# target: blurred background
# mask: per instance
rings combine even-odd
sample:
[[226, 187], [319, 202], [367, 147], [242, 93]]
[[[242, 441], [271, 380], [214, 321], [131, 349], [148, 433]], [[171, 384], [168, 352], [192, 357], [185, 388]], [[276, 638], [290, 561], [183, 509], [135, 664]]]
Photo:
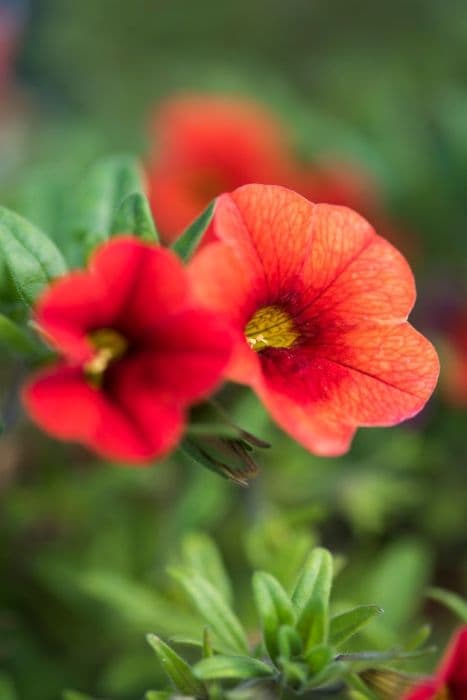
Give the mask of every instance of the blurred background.
[[[407, 255], [415, 271], [420, 296], [412, 319], [438, 346], [443, 366], [439, 388], [422, 415], [395, 429], [360, 430], [350, 453], [336, 460], [311, 456], [273, 426], [257, 401], [245, 390], [229, 388], [219, 398], [239, 424], [274, 444], [259, 457], [263, 469], [247, 491], [177, 456], [148, 470], [129, 470], [96, 461], [79, 448], [52, 443], [26, 422], [17, 404], [17, 394], [25, 369], [1, 350], [0, 399], [5, 430], [0, 441], [0, 699], [52, 700], [68, 687], [115, 700], [134, 700], [162, 676], [144, 639], [145, 632], [196, 634], [200, 628], [181, 594], [164, 572], [181, 555], [187, 533], [199, 529], [214, 535], [233, 580], [238, 610], [254, 631], [250, 586], [252, 568], [267, 568], [289, 585], [310, 546], [320, 542], [342, 557], [342, 569], [336, 581], [336, 603], [377, 603], [387, 612], [359, 642], [385, 648], [403, 639], [424, 619], [434, 625], [434, 640], [443, 643], [455, 625], [455, 617], [424, 596], [429, 585], [467, 593], [467, 296], [467, 5], [461, 0], [399, 0], [377, 3], [367, 0], [240, 0], [234, 3], [145, 0], [0, 0], [0, 202], [32, 220], [64, 247], [72, 192], [96, 158], [113, 153], [136, 153], [148, 164], [149, 181], [163, 145], [157, 124], [159, 110], [173, 94], [215, 95], [256, 105], [277, 125], [297, 171], [310, 174], [318, 197], [353, 204]], [[420, 671], [434, 662], [421, 659]]]

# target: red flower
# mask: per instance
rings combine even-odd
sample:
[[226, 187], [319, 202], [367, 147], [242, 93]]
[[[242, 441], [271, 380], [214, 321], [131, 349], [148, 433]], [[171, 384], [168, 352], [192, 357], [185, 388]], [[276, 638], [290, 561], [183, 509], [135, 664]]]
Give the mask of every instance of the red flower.
[[452, 641], [437, 673], [435, 678], [421, 682], [405, 696], [403, 700], [467, 700], [467, 626], [463, 626]]
[[153, 123], [155, 147], [148, 166], [149, 196], [158, 228], [165, 239], [170, 241], [177, 237], [201, 212], [215, 196], [250, 182], [291, 184], [294, 165], [283, 127], [266, 111], [254, 103], [234, 98], [187, 95], [169, 99], [160, 109]]
[[220, 197], [216, 206], [213, 226], [218, 240], [205, 246], [193, 259], [190, 268], [199, 299], [221, 314], [231, 326], [235, 335], [235, 350], [228, 373], [232, 379], [252, 386], [280, 425], [310, 450], [320, 455], [338, 455], [346, 451], [358, 426], [393, 425], [418, 413], [431, 394], [438, 376], [438, 359], [432, 345], [405, 321], [415, 301], [414, 280], [406, 260], [362, 218], [347, 208], [321, 204], [315, 205], [293, 192], [277, 186], [249, 185]]
[[185, 408], [191, 403], [207, 395], [218, 383], [229, 356], [231, 345], [230, 336], [211, 312], [204, 310], [194, 303], [185, 270], [179, 260], [170, 252], [128, 237], [121, 237], [103, 245], [94, 253], [88, 271], [71, 273], [53, 283], [40, 299], [36, 307], [35, 320], [44, 335], [63, 357], [60, 361], [34, 378], [24, 389], [24, 402], [33, 419], [46, 431], [60, 439], [80, 442], [105, 457], [137, 463], [165, 454], [177, 444], [183, 429]]

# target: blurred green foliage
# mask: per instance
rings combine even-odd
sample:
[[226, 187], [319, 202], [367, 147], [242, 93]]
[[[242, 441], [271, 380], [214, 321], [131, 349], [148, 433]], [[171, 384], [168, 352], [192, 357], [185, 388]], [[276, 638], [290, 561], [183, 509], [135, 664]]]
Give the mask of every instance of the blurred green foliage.
[[[7, 700], [52, 700], [66, 687], [117, 700], [136, 700], [149, 687], [162, 687], [163, 676], [144, 640], [144, 634], [199, 636], [200, 622], [165, 568], [179, 564], [183, 538], [195, 529], [209, 532], [218, 543], [231, 575], [238, 610], [250, 631], [258, 630], [249, 581], [254, 568], [271, 572], [289, 591], [310, 547], [322, 543], [337, 555], [341, 570], [335, 582], [336, 612], [356, 604], [377, 603], [386, 613], [370, 624], [365, 641], [382, 649], [405, 640], [428, 618], [442, 644], [456, 619], [424, 594], [430, 584], [465, 594], [467, 587], [465, 411], [451, 407], [437, 395], [421, 416], [403, 427], [360, 431], [348, 456], [333, 460], [315, 458], [274, 428], [257, 400], [249, 392], [228, 386], [218, 398], [240, 425], [271, 442], [274, 448], [261, 454], [262, 473], [245, 491], [177, 455], [152, 470], [127, 470], [96, 462], [78, 448], [55, 445], [23, 422], [15, 397], [26, 370], [7, 357], [1, 346], [0, 393], [5, 430], [0, 445], [0, 698]], [[467, 95], [466, 76], [467, 10], [462, 0], [376, 3], [365, 0], [251, 0], [234, 3], [146, 0], [80, 0], [31, 1], [24, 46], [19, 59], [19, 98], [15, 122], [14, 152], [1, 153], [0, 200], [50, 235], [71, 264], [78, 263], [72, 197], [97, 157], [114, 152], [145, 153], [147, 117], [155, 101], [179, 89], [227, 91], [256, 97], [283, 116], [301, 158], [340, 157], [367, 169], [376, 178], [388, 210], [411, 248], [420, 292], [417, 313], [424, 322], [433, 312], [429, 303], [435, 294], [465, 297], [467, 238]], [[10, 316], [24, 317], [2, 268], [0, 281]], [[422, 659], [418, 668], [428, 669], [433, 661]]]

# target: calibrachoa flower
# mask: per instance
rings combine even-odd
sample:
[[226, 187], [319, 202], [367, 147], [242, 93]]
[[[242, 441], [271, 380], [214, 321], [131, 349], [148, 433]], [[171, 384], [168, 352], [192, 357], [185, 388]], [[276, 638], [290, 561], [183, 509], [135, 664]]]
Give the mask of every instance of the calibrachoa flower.
[[61, 356], [60, 360], [31, 380], [23, 392], [25, 405], [33, 419], [46, 431], [60, 439], [78, 441], [106, 457], [137, 463], [165, 454], [177, 444], [184, 427], [186, 406], [210, 393], [218, 383], [229, 357], [231, 346], [230, 335], [213, 314], [193, 302], [187, 274], [181, 263], [171, 252], [129, 237], [119, 237], [103, 245], [94, 253], [87, 271], [73, 272], [54, 282], [39, 299], [35, 312], [35, 320], [41, 332]]
[[259, 182], [291, 185], [295, 167], [283, 127], [273, 116], [253, 102], [236, 98], [209, 96], [183, 95], [166, 101], [157, 113], [152, 126], [154, 147], [148, 165], [149, 196], [158, 228], [165, 239], [169, 241], [177, 237], [201, 212], [215, 196], [250, 182]]
[[404, 696], [404, 700], [467, 700], [467, 626], [463, 626], [452, 641], [442, 662], [435, 678], [425, 681], [421, 681], [417, 686]]
[[393, 425], [418, 413], [431, 394], [438, 377], [438, 359], [432, 345], [406, 321], [415, 299], [415, 286], [410, 268], [401, 254], [356, 213], [344, 207], [312, 203], [292, 191], [276, 186], [249, 185], [218, 198], [213, 225], [217, 241], [207, 244], [195, 257], [189, 268], [199, 299], [221, 315], [230, 325], [235, 336], [235, 351], [227, 373], [234, 380], [252, 386], [278, 423], [308, 449], [320, 455], [338, 455], [346, 451], [358, 426]]

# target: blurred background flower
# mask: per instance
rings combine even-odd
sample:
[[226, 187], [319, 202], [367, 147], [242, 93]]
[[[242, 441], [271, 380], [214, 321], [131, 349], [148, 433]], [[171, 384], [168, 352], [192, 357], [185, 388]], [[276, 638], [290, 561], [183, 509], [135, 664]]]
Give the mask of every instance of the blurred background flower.
[[[64, 249], [76, 233], [72, 198], [95, 158], [114, 152], [138, 152], [150, 169], [175, 167], [164, 154], [163, 129], [155, 134], [154, 119], [180, 94], [251, 105], [263, 115], [254, 130], [255, 142], [273, 139], [266, 153], [282, 170], [299, 172], [303, 194], [353, 205], [406, 253], [415, 269], [419, 294], [413, 322], [439, 344], [459, 347], [458, 333], [440, 321], [440, 288], [462, 308], [466, 299], [467, 153], [467, 8], [462, 0], [376, 3], [365, 0], [290, 0], [239, 0], [235, 3], [146, 0], [35, 0], [29, 3], [0, 0], [0, 201], [33, 221]], [[262, 473], [246, 492], [175, 455], [155, 469], [137, 473], [97, 462], [79, 448], [53, 444], [24, 422], [16, 399], [25, 369], [1, 348], [0, 397], [4, 430], [0, 443], [0, 696], [30, 700], [49, 700], [67, 686], [117, 700], [133, 700], [163, 677], [142, 637], [148, 630], [168, 636], [199, 629], [188, 606], [165, 575], [165, 566], [177, 559], [183, 536], [195, 528], [214, 533], [235, 583], [238, 606], [254, 633], [249, 577], [252, 567], [268, 568], [288, 587], [310, 546], [320, 541], [341, 556], [342, 569], [336, 580], [336, 595], [343, 605], [373, 602], [386, 609], [360, 644], [393, 645], [427, 617], [436, 629], [435, 640], [445, 642], [454, 626], [454, 617], [423, 596], [430, 582], [465, 594], [467, 582], [465, 405], [447, 400], [440, 390], [419, 418], [395, 429], [360, 430], [349, 454], [333, 461], [312, 456], [273, 426], [256, 398], [239, 387], [227, 387], [218, 398], [238, 423], [274, 444], [262, 458]], [[20, 315], [11, 284], [0, 262], [1, 311]], [[225, 185], [207, 180], [200, 188], [200, 204]], [[434, 659], [422, 659], [416, 670], [433, 669]], [[254, 156], [242, 176], [250, 177]]]

